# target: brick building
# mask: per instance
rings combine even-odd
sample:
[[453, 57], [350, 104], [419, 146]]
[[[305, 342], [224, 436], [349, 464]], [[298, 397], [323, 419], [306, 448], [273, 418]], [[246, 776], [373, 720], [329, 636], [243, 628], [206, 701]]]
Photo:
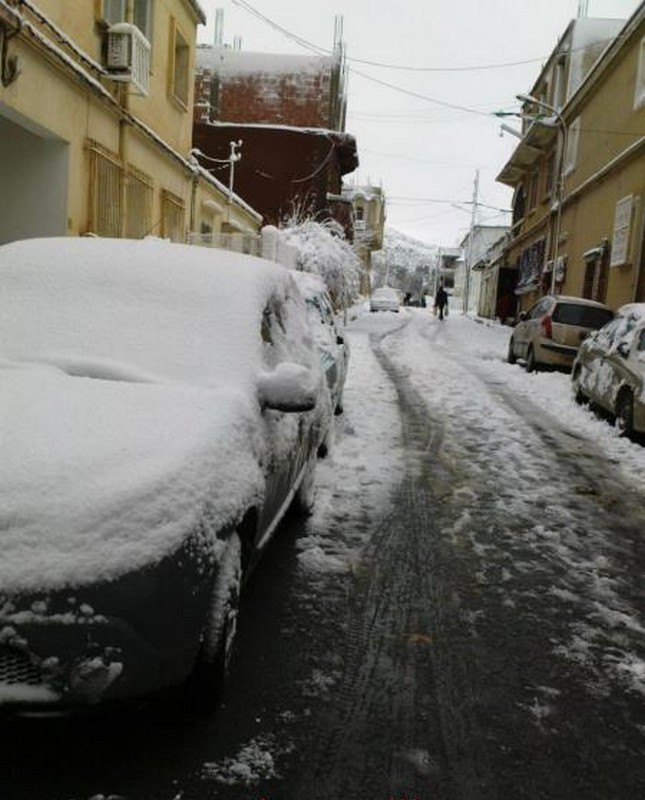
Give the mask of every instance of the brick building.
[[220, 46], [198, 46], [197, 53], [194, 118], [196, 123], [220, 122], [283, 125], [296, 127], [319, 128], [341, 131], [345, 129], [346, 105], [344, 60], [341, 48], [337, 48], [332, 56], [306, 56], [251, 53]]
[[351, 204], [342, 194], [342, 177], [358, 168], [356, 139], [345, 131], [346, 108], [344, 47], [338, 38], [331, 56], [302, 56], [244, 52], [217, 44], [198, 47], [196, 61], [193, 143], [201, 166], [212, 168], [223, 181], [231, 177], [231, 169], [227, 163], [232, 142], [241, 142], [238, 151], [240, 159], [234, 166], [234, 190], [262, 215], [265, 224], [279, 225], [292, 215], [317, 219], [333, 218], [342, 224], [350, 241], [353, 237]]

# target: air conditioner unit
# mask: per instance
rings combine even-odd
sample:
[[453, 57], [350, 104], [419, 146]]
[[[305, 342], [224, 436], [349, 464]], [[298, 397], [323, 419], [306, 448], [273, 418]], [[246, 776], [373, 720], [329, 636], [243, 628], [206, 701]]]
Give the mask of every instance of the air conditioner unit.
[[105, 66], [110, 78], [115, 81], [130, 82], [144, 95], [148, 94], [150, 64], [150, 44], [138, 27], [127, 23], [118, 23], [109, 27], [106, 34], [105, 53]]

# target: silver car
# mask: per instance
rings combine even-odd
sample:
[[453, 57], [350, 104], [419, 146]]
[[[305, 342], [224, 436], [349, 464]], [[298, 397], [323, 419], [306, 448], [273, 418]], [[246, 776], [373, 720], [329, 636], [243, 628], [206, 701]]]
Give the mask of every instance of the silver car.
[[645, 399], [643, 395], [645, 380], [645, 303], [624, 305], [614, 319], [586, 340], [581, 346], [573, 366], [572, 381], [577, 402], [589, 402], [608, 413], [615, 419], [618, 428], [626, 436], [645, 433]]
[[519, 358], [525, 362], [526, 370], [530, 372], [543, 367], [571, 368], [579, 346], [589, 333], [600, 328], [613, 318], [613, 311], [604, 304], [583, 298], [559, 295], [559, 296], [548, 295], [541, 298], [526, 312], [521, 313], [510, 340], [507, 359], [513, 365]]
[[396, 289], [389, 287], [381, 287], [374, 290], [370, 299], [370, 312], [385, 311], [399, 312], [400, 303], [401, 301], [399, 293]]

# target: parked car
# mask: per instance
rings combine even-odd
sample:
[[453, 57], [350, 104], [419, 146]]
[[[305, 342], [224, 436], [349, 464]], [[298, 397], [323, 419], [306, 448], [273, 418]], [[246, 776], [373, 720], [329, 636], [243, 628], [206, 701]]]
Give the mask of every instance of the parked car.
[[340, 334], [337, 327], [333, 304], [324, 280], [318, 275], [298, 271], [293, 274], [305, 299], [312, 330], [321, 361], [321, 366], [330, 393], [331, 407], [337, 415], [343, 412], [343, 395], [349, 360], [349, 346], [344, 336]]
[[332, 420], [303, 298], [289, 270], [251, 256], [154, 240], [139, 241], [65, 238], [16, 242], [0, 247], [0, 531], [0, 712], [68, 711], [137, 697], [182, 684], [198, 704], [211, 705], [231, 656], [240, 587], [292, 501], [308, 506], [318, 449]]
[[598, 329], [614, 317], [613, 311], [605, 304], [582, 298], [559, 295], [546, 295], [539, 300], [526, 312], [522, 312], [510, 338], [507, 359], [512, 365], [519, 359], [524, 360], [527, 372], [533, 371], [542, 367], [557, 367], [570, 369], [580, 345], [590, 332]]
[[401, 300], [399, 292], [395, 289], [390, 287], [381, 287], [374, 290], [371, 295], [370, 302], [370, 312], [385, 311], [399, 312]]
[[612, 416], [621, 432], [628, 436], [645, 433], [645, 399], [643, 392], [645, 381], [645, 303], [624, 305], [619, 311], [616, 318], [586, 339], [581, 346], [573, 365], [572, 382], [577, 402], [589, 401]]

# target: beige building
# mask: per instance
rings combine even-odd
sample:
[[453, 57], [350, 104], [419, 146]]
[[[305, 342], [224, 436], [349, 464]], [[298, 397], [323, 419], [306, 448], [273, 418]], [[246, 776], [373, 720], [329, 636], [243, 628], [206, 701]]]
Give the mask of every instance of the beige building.
[[386, 199], [382, 187], [369, 185], [362, 186], [344, 185], [342, 196], [352, 205], [353, 233], [353, 243], [354, 249], [364, 266], [364, 270], [361, 289], [362, 294], [370, 294], [372, 253], [383, 249], [386, 214]]
[[2, 55], [0, 101], [0, 243], [27, 237], [92, 234], [102, 236], [141, 238], [150, 234], [185, 242], [190, 234], [226, 231], [257, 232], [262, 218], [191, 158], [196, 27], [206, 21], [203, 12], [194, 0], [0, 0], [0, 51]]
[[645, 189], [645, 3], [626, 21], [576, 19], [568, 28], [523, 104], [524, 122], [519, 144], [497, 179], [515, 189], [511, 240], [506, 253], [506, 263], [517, 270], [516, 292], [524, 308], [548, 290], [606, 301], [613, 308], [634, 300], [645, 300], [643, 261], [644, 221], [642, 199]]

